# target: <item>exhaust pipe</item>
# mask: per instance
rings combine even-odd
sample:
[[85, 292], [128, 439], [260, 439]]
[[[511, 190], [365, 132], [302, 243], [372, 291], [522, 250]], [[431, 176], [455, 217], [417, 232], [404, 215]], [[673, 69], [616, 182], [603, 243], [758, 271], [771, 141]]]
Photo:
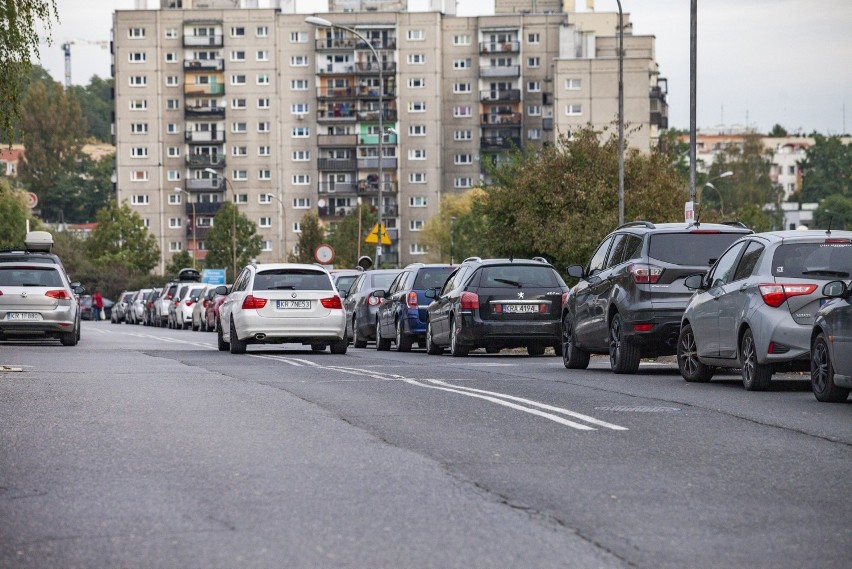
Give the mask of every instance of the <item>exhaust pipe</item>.
[[264, 333], [259, 333], [255, 335], [255, 339], [259, 341], [261, 341], [265, 339], [266, 338], [266, 334]]

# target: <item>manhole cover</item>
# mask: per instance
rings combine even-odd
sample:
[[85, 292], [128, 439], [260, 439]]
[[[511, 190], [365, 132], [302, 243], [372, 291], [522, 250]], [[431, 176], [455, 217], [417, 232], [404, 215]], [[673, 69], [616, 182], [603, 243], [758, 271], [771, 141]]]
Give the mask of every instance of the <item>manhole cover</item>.
[[656, 406], [616, 406], [612, 407], [597, 407], [594, 409], [603, 411], [624, 412], [655, 413], [676, 412], [680, 411], [680, 408]]

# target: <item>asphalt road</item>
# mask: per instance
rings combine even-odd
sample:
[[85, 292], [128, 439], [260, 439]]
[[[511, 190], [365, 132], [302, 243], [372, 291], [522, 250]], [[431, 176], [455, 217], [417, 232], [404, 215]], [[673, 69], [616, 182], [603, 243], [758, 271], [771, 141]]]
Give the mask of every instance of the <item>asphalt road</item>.
[[846, 568], [852, 566], [852, 515], [848, 503], [852, 457], [852, 404], [818, 404], [803, 375], [782, 376], [767, 393], [745, 393], [736, 374], [722, 375], [709, 384], [686, 384], [672, 363], [643, 363], [637, 376], [614, 376], [603, 358], [594, 358], [588, 371], [568, 371], [557, 357], [474, 353], [466, 358], [351, 349], [344, 356], [313, 352], [301, 346], [251, 346], [244, 357], [216, 351], [215, 334], [84, 321], [82, 342], [72, 349], [49, 343], [0, 342], [0, 439], [0, 567], [375, 567], [404, 568], [689, 567]]

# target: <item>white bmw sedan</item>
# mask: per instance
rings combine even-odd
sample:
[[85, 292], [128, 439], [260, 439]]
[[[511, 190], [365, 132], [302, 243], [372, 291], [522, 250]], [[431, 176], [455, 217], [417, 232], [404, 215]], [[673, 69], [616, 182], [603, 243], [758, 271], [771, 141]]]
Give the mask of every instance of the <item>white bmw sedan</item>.
[[283, 263], [279, 264], [253, 264], [245, 267], [236, 279], [229, 293], [225, 286], [217, 287], [217, 293], [227, 295], [220, 308], [217, 324], [218, 346], [221, 351], [229, 350], [234, 354], [246, 353], [247, 344], [296, 343], [310, 345], [314, 351], [323, 351], [329, 345], [333, 354], [346, 354], [348, 344], [345, 333], [345, 314], [340, 297], [328, 272], [317, 265]]

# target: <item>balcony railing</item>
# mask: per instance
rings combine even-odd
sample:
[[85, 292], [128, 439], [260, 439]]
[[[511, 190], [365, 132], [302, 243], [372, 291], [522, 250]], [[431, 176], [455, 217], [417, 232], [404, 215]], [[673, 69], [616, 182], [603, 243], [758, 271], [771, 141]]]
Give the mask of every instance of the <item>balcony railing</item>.
[[315, 47], [317, 51], [328, 50], [354, 50], [358, 41], [354, 38], [348, 37], [346, 38], [323, 38], [315, 41]]
[[356, 89], [352, 87], [335, 88], [331, 87], [320, 87], [317, 91], [317, 97], [320, 99], [353, 99], [356, 95]]
[[505, 90], [486, 90], [480, 91], [480, 98], [481, 102], [517, 102], [521, 100], [521, 93], [519, 89], [507, 89]]
[[216, 168], [223, 168], [225, 165], [225, 156], [221, 154], [208, 155], [204, 154], [188, 154], [185, 159], [187, 167], [192, 168], [205, 168], [209, 167]]
[[[364, 195], [377, 194], [379, 187], [379, 182], [372, 180], [359, 180], [357, 184], [357, 192]], [[387, 181], [382, 184], [383, 194], [397, 193], [398, 183], [391, 181]]]
[[480, 77], [516, 77], [520, 76], [520, 66], [514, 65], [516, 66], [500, 66], [480, 67]]
[[516, 41], [496, 42], [480, 42], [480, 54], [506, 53], [514, 53], [520, 51], [520, 42], [515, 40]]
[[[359, 136], [359, 145], [378, 145], [379, 134], [364, 134]], [[382, 142], [383, 145], [396, 145], [398, 140], [398, 136], [391, 133], [386, 133]]]
[[[384, 41], [381, 39], [372, 39], [370, 43], [375, 50], [388, 49], [396, 49], [396, 38], [390, 37]], [[370, 49], [366, 43], [362, 40], [358, 39], [356, 49], [363, 50], [368, 50]]]
[[208, 35], [203, 36], [183, 35], [183, 44], [185, 47], [208, 46], [215, 47], [219, 47], [223, 46], [223, 37], [220, 33], [212, 36]]
[[[380, 111], [377, 110], [373, 111], [358, 111], [358, 120], [368, 122], [378, 122], [379, 120]], [[396, 109], [385, 109], [383, 120], [386, 122], [392, 122], [397, 120], [398, 114]]]
[[497, 150], [501, 150], [515, 148], [520, 148], [522, 143], [520, 137], [482, 137], [480, 140], [480, 147], [482, 151]]
[[333, 147], [355, 147], [357, 144], [357, 135], [353, 134], [335, 135], [321, 134], [317, 136], [318, 146], [322, 148]]
[[354, 159], [343, 159], [317, 158], [317, 164], [318, 170], [325, 171], [354, 171], [357, 167], [357, 161]]
[[[358, 169], [378, 169], [379, 163], [378, 157], [373, 157], [369, 158], [358, 158]], [[382, 161], [382, 168], [385, 169], [392, 170], [397, 168], [397, 158], [384, 157]]]
[[381, 67], [382, 74], [389, 75], [396, 73], [396, 62], [384, 62], [380, 64], [377, 62], [361, 62], [355, 64], [355, 72], [362, 74], [378, 74]]
[[197, 143], [212, 142], [221, 143], [225, 142], [225, 131], [221, 130], [213, 131], [199, 131], [185, 130], [185, 141], [192, 143]]
[[354, 122], [358, 117], [357, 110], [352, 106], [347, 106], [335, 105], [328, 108], [319, 108], [317, 111], [317, 121], [328, 121], [332, 122], [336, 121], [340, 121], [344, 122], [349, 121]]
[[185, 59], [183, 63], [184, 70], [185, 72], [200, 71], [224, 71], [224, 59]]
[[[222, 189], [220, 182], [218, 177], [216, 178], [190, 178], [186, 180], [186, 189], [190, 191], [218, 191]], [[200, 204], [196, 204], [197, 208]]]
[[485, 126], [496, 125], [520, 125], [522, 120], [522, 114], [514, 112], [513, 113], [491, 114], [481, 114], [481, 125]]
[[[359, 87], [357, 91], [357, 97], [363, 99], [380, 99], [380, 91], [378, 87]], [[383, 95], [384, 98], [392, 98], [396, 97], [396, 88], [386, 86]]]
[[225, 87], [224, 83], [198, 84], [192, 84], [188, 83], [184, 85], [184, 92], [185, 96], [219, 95], [223, 95], [225, 92]]
[[[224, 202], [197, 202], [194, 204], [196, 216], [215, 214], [220, 210]], [[185, 205], [185, 211], [188, 215], [192, 215], [192, 203], [187, 202]], [[198, 229], [202, 229], [200, 226]]]
[[187, 119], [207, 117], [225, 117], [225, 107], [217, 106], [185, 106], [184, 111], [185, 116]]
[[318, 213], [319, 217], [323, 218], [334, 217], [343, 217], [354, 211], [357, 206], [347, 206], [339, 207], [323, 206], [319, 207], [318, 205]]
[[329, 64], [319, 67], [317, 71], [319, 75], [353, 75], [355, 72], [355, 66], [351, 64]]
[[357, 192], [357, 185], [353, 182], [321, 182], [319, 185], [318, 190], [320, 194], [353, 194]]

